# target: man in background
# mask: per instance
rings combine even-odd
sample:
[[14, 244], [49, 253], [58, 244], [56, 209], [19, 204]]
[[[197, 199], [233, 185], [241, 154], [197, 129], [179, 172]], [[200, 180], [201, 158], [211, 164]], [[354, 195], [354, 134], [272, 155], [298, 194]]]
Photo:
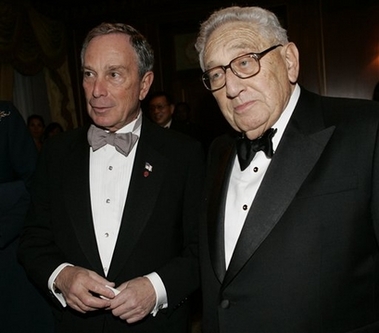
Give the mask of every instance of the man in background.
[[161, 91], [156, 91], [149, 96], [148, 103], [148, 110], [150, 119], [154, 122], [162, 127], [176, 131], [191, 137], [202, 143], [205, 152], [206, 150], [205, 139], [201, 129], [198, 125], [190, 121], [190, 108], [188, 103], [180, 102], [175, 104], [171, 96], [167, 92]]
[[148, 104], [148, 111], [150, 119], [161, 127], [166, 128], [176, 129], [177, 122], [173, 121], [173, 116], [175, 105], [173, 101], [171, 96], [166, 92], [162, 91], [153, 92], [149, 97]]

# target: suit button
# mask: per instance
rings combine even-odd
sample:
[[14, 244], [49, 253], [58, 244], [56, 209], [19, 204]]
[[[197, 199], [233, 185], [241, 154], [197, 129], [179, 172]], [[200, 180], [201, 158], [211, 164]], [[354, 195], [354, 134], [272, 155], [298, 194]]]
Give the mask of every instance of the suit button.
[[223, 301], [222, 299], [220, 306], [221, 304], [221, 308], [226, 309], [228, 309], [230, 306], [230, 301], [225, 299]]

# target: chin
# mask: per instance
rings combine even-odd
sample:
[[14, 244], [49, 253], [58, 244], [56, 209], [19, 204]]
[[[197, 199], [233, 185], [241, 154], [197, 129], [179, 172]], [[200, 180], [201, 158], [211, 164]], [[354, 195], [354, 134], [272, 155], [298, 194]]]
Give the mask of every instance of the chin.
[[93, 114], [89, 116], [92, 118], [93, 122], [99, 125], [100, 126], [104, 126], [108, 124], [109, 126], [110, 121], [109, 117], [105, 116], [106, 115]]
[[93, 118], [93, 122], [99, 127], [101, 127], [107, 129], [112, 127], [112, 125], [105, 121], [102, 121], [100, 118], [100, 120], [95, 118], [94, 120]]

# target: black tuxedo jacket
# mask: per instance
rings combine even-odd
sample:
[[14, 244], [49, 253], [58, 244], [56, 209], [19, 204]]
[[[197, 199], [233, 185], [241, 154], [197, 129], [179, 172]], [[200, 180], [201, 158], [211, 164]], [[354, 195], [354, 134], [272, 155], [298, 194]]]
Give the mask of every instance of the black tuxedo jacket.
[[372, 102], [322, 97], [303, 90], [298, 102], [249, 212], [229, 266], [225, 272], [223, 224], [227, 187], [233, 161], [236, 155], [234, 138], [225, 135], [214, 142], [209, 155], [206, 188], [207, 198], [202, 217], [200, 244], [201, 272], [204, 304], [203, 328], [205, 333], [276, 333], [379, 332], [379, 250], [378, 246], [379, 214], [379, 105]]
[[19, 235], [23, 225], [23, 222], [29, 202], [29, 195], [28, 190], [35, 167], [37, 159], [37, 151], [24, 120], [19, 112], [11, 102], [5, 101], [0, 101], [0, 204], [0, 249], [3, 249], [16, 239]]
[[0, 273], [0, 293], [1, 297], [0, 304], [0, 332], [10, 332], [51, 333], [53, 326], [52, 314], [47, 302], [41, 296], [28, 279], [22, 267], [17, 261], [16, 255], [20, 234], [30, 202], [29, 186], [35, 167], [37, 159], [37, 149], [21, 115], [12, 103], [8, 101], [0, 101]]
[[[138, 323], [132, 325], [113, 317], [109, 311], [97, 311], [83, 315], [68, 308], [56, 307], [57, 332], [113, 332], [185, 332], [188, 324], [188, 305], [187, 298], [199, 285], [197, 246], [199, 196], [203, 181], [203, 153], [199, 143], [172, 131], [165, 130], [143, 118], [140, 137], [118, 238], [107, 279], [118, 285], [128, 280], [154, 271], [159, 274], [167, 290], [169, 308], [161, 311], [154, 317], [150, 315]], [[87, 141], [87, 127], [63, 134], [46, 144], [38, 164], [32, 192], [32, 205], [23, 233], [19, 252], [20, 258], [29, 276], [47, 293], [47, 279], [58, 265], [65, 262], [84, 267], [104, 275], [96, 243], [91, 212], [89, 181], [89, 145]], [[146, 168], [146, 162], [153, 167], [149, 172]]]

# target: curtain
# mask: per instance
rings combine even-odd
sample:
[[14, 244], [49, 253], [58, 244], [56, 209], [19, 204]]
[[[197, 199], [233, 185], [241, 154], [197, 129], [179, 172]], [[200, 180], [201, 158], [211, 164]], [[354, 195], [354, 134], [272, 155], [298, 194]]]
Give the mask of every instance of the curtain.
[[26, 121], [31, 114], [37, 114], [42, 116], [46, 125], [51, 122], [52, 117], [51, 115], [44, 73], [42, 71], [32, 76], [25, 76], [14, 70], [14, 79], [13, 102]]
[[52, 20], [35, 11], [27, 1], [1, 1], [0, 9], [0, 99], [14, 100], [13, 92], [14, 84], [13, 69], [25, 76], [33, 76], [42, 71], [45, 75], [47, 91], [51, 116], [51, 120], [60, 122], [66, 129], [75, 127], [77, 123], [77, 118], [75, 110], [71, 82], [67, 60], [65, 27], [62, 22]]

